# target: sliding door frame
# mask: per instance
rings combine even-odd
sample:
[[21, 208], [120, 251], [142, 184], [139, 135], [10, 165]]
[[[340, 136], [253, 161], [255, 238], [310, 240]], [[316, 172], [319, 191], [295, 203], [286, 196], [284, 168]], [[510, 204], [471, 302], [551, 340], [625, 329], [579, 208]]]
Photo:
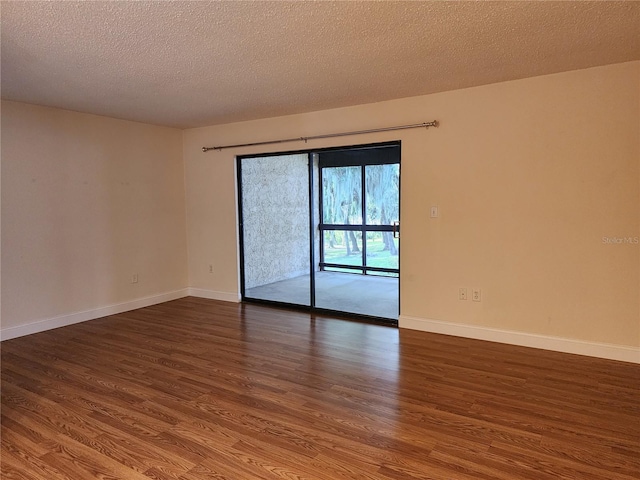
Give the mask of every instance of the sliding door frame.
[[[399, 161], [401, 157], [401, 141], [395, 141], [322, 148], [236, 155], [236, 164], [237, 197], [238, 219], [239, 272], [241, 301], [243, 302], [270, 305], [327, 314], [338, 314], [355, 320], [397, 326], [397, 320], [354, 313], [326, 309], [315, 306], [315, 266], [317, 255], [314, 238], [316, 228], [322, 224], [321, 205], [317, 205], [320, 216], [317, 227], [315, 223], [314, 209], [321, 198], [314, 199], [314, 156], [322, 153], [359, 150], [397, 146]], [[310, 306], [248, 297], [246, 295], [244, 224], [244, 220], [242, 196], [242, 161], [247, 159], [293, 155], [302, 155], [307, 154], [308, 164], [308, 178], [309, 194], [308, 211], [310, 240], [309, 244]], [[323, 230], [320, 228], [318, 249], [322, 248]], [[400, 297], [400, 288], [398, 288], [398, 297]], [[389, 226], [389, 232], [394, 227]], [[319, 190], [323, 189], [320, 183]]]
[[[239, 272], [241, 301], [248, 301], [258, 303], [264, 303], [287, 307], [293, 307], [306, 310], [312, 307], [315, 303], [315, 269], [313, 268], [315, 255], [315, 251], [313, 238], [314, 230], [314, 220], [313, 209], [314, 205], [313, 192], [313, 155], [314, 151], [308, 150], [301, 150], [297, 151], [291, 151], [256, 154], [240, 155], [236, 157], [237, 197], [238, 219]], [[272, 300], [267, 300], [249, 297], [246, 296], [245, 248], [244, 233], [244, 220], [242, 192], [243, 191], [242, 170], [242, 161], [251, 159], [271, 157], [288, 156], [293, 155], [306, 155], [308, 166], [308, 210], [307, 214], [309, 221], [310, 247], [309, 251], [310, 295], [310, 301], [309, 305], [289, 303]]]

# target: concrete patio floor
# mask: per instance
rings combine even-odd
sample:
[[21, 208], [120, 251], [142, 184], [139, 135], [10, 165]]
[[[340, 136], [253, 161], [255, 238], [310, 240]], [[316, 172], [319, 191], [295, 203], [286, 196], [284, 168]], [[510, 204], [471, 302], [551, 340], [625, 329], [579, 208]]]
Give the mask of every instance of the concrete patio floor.
[[[323, 271], [315, 273], [316, 289], [316, 307], [321, 308], [394, 320], [398, 320], [399, 312], [399, 278]], [[301, 276], [256, 287], [246, 290], [245, 297], [255, 299], [268, 300], [306, 306], [310, 306], [310, 275]]]

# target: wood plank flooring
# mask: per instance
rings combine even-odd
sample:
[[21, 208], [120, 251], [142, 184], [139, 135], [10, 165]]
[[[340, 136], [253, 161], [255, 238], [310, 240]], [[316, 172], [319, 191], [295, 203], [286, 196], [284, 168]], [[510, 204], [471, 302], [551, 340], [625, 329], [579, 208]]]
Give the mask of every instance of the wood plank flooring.
[[564, 479], [607, 480], [640, 478], [640, 366], [630, 364], [404, 330], [257, 306], [187, 298], [2, 343], [1, 475], [3, 479], [130, 479], [134, 480], [269, 479], [440, 479]]

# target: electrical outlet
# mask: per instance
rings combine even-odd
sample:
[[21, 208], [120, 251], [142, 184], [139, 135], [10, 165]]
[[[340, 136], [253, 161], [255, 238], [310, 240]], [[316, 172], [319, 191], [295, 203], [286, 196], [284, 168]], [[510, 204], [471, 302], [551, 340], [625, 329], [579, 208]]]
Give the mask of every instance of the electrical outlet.
[[481, 289], [478, 288], [474, 288], [472, 291], [472, 300], [476, 302], [481, 302]]
[[209, 264], [209, 273], [213, 273], [213, 264]]
[[134, 273], [131, 278], [131, 283], [133, 284], [138, 283], [139, 279], [139, 277], [137, 273]]
[[467, 289], [465, 288], [459, 288], [459, 300], [467, 300]]
[[430, 217], [433, 218], [437, 218], [439, 215], [439, 210], [437, 205], [435, 205], [430, 207]]

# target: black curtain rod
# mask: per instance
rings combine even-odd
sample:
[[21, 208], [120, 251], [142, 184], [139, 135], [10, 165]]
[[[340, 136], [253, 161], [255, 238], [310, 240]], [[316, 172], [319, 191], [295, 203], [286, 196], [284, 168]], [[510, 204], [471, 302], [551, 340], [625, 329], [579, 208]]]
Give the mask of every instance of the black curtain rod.
[[202, 152], [207, 152], [211, 150], [220, 150], [232, 148], [257, 146], [275, 144], [298, 141], [304, 141], [305, 143], [309, 140], [322, 139], [347, 136], [391, 131], [418, 128], [438, 127], [439, 123], [436, 119], [434, 121], [415, 124], [389, 127], [351, 132], [337, 133], [321, 135], [267, 141], [251, 143], [230, 145], [207, 147], [202, 147]]

